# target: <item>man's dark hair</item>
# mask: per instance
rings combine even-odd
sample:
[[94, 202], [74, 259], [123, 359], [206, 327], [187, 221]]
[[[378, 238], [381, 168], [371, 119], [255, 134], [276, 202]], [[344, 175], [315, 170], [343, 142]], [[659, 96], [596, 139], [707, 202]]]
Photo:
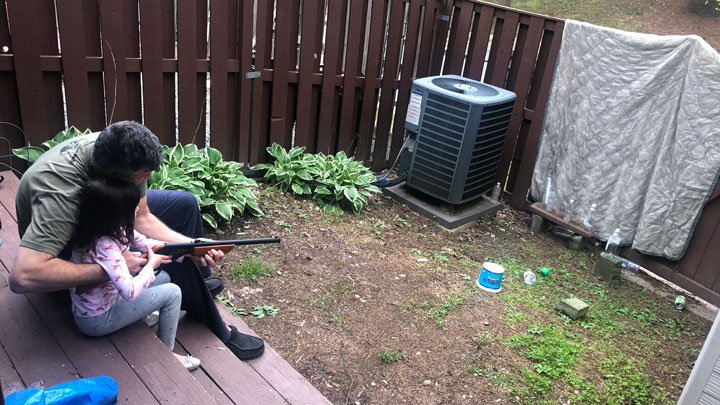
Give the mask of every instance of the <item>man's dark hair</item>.
[[134, 224], [136, 208], [141, 198], [141, 190], [137, 185], [120, 179], [109, 177], [91, 178], [81, 191], [78, 223], [70, 245], [76, 248], [92, 249], [100, 237], [107, 236], [122, 244], [126, 244], [132, 242], [134, 235]]
[[163, 156], [162, 147], [157, 137], [144, 125], [131, 121], [122, 121], [111, 124], [100, 133], [94, 145], [92, 152], [92, 160], [95, 170], [101, 173], [123, 175], [131, 175], [143, 170], [154, 171], [160, 166]]

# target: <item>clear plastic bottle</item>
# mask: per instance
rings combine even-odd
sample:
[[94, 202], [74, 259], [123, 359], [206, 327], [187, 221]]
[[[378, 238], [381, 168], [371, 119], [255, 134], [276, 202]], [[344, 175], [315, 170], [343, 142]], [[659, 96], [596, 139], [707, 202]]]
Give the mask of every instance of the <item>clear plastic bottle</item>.
[[530, 285], [534, 285], [536, 282], [536, 276], [533, 271], [529, 268], [527, 268], [523, 276], [525, 284]]
[[590, 207], [588, 211], [583, 220], [583, 224], [586, 228], [590, 228], [592, 226], [590, 222], [591, 217], [594, 212], [596, 208], [596, 204], [594, 202]]
[[619, 245], [621, 240], [620, 235], [620, 229], [616, 228], [613, 233], [608, 239], [605, 248], [606, 251], [614, 255], [617, 255], [619, 249]]
[[498, 202], [499, 200], [501, 189], [501, 183], [499, 182], [497, 182], [492, 191], [491, 196], [491, 200], [494, 202]]
[[563, 220], [567, 221], [565, 222], [570, 222], [572, 219], [570, 213], [573, 209], [574, 203], [574, 199], [570, 199], [569, 202], [569, 204], [563, 216]]
[[553, 175], [549, 174], [546, 181], [545, 188], [545, 193], [543, 198], [543, 202], [547, 211], [551, 211], [551, 205], [552, 183], [552, 176]]
[[625, 259], [624, 260], [623, 258], [622, 267], [627, 269], [633, 272], [638, 273], [640, 269], [639, 265], [635, 263]]

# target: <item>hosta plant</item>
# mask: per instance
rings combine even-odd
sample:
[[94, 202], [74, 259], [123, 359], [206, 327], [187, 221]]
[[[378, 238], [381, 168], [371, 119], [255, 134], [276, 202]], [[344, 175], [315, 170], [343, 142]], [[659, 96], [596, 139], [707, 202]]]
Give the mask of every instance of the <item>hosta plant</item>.
[[257, 187], [256, 182], [244, 176], [241, 170], [243, 164], [230, 161], [223, 161], [221, 153], [217, 150], [211, 147], [200, 149], [194, 144], [183, 145], [176, 145], [172, 147], [163, 146], [164, 154], [163, 162], [159, 169], [155, 171], [148, 183], [148, 188], [177, 190], [190, 192], [195, 196], [201, 209], [203, 220], [213, 228], [217, 227], [216, 217], [229, 222], [236, 213], [241, 215], [249, 211], [252, 215], [259, 216], [263, 215], [256, 202], [255, 196], [251, 189]]
[[254, 166], [253, 169], [268, 169], [264, 177], [272, 184], [285, 192], [291, 192], [297, 195], [308, 195], [312, 194], [310, 185], [313, 179], [308, 170], [309, 166], [313, 163], [311, 155], [304, 153], [306, 147], [295, 147], [287, 151], [275, 142], [271, 147], [266, 148], [267, 151], [275, 160], [273, 164], [259, 164]]
[[367, 202], [367, 198], [374, 192], [380, 191], [377, 187], [371, 184], [375, 178], [372, 172], [360, 162], [349, 158], [341, 151], [334, 155], [317, 154], [313, 156], [313, 165], [308, 170], [313, 177], [316, 183], [313, 197], [327, 214], [331, 212], [341, 216], [343, 209], [349, 209], [358, 214], [362, 208]]
[[359, 162], [347, 157], [344, 152], [339, 152], [335, 155], [313, 154], [304, 153], [305, 147], [295, 147], [288, 152], [278, 144], [274, 144], [266, 150], [276, 160], [271, 164], [261, 164], [254, 166], [254, 169], [267, 169], [265, 177], [270, 184], [279, 188], [284, 191], [290, 191], [296, 195], [309, 195], [323, 208], [324, 212], [342, 216], [344, 210], [351, 210], [357, 214], [361, 211], [371, 193], [380, 191], [377, 187], [371, 184], [375, 177], [371, 171]]
[[12, 153], [17, 157], [27, 160], [29, 164], [33, 164], [44, 152], [64, 141], [81, 135], [89, 134], [93, 131], [87, 128], [84, 132], [80, 132], [76, 127], [72, 126], [67, 129], [59, 132], [51, 139], [40, 144], [45, 147], [45, 149], [35, 146], [28, 145], [24, 147], [13, 149]]

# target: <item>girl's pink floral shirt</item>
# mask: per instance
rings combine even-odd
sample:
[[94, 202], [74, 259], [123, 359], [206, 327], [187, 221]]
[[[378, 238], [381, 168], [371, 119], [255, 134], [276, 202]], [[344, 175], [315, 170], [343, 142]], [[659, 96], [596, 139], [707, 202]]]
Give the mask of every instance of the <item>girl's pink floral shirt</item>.
[[128, 301], [132, 301], [155, 280], [154, 269], [150, 266], [146, 266], [133, 278], [121, 253], [131, 247], [145, 253], [148, 244], [152, 246], [164, 243], [146, 237], [135, 230], [134, 239], [129, 245], [121, 244], [108, 237], [101, 237], [94, 249], [84, 250], [75, 250], [71, 258], [73, 263], [97, 263], [104, 269], [111, 280], [79, 295], [74, 288], [70, 289], [73, 314], [78, 317], [92, 317], [100, 315], [108, 311], [117, 300], [119, 296]]

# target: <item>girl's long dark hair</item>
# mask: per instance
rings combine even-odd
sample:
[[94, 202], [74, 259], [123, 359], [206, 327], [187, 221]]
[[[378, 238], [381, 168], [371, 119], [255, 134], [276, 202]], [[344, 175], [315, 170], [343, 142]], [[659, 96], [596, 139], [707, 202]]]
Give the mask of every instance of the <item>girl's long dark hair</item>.
[[141, 192], [137, 185], [120, 179], [112, 178], [91, 178], [81, 192], [80, 199], [78, 223], [71, 245], [78, 249], [89, 249], [95, 246], [99, 238], [106, 236], [115, 240], [119, 243], [126, 244], [132, 241], [134, 236], [134, 230], [135, 210], [141, 198]]

